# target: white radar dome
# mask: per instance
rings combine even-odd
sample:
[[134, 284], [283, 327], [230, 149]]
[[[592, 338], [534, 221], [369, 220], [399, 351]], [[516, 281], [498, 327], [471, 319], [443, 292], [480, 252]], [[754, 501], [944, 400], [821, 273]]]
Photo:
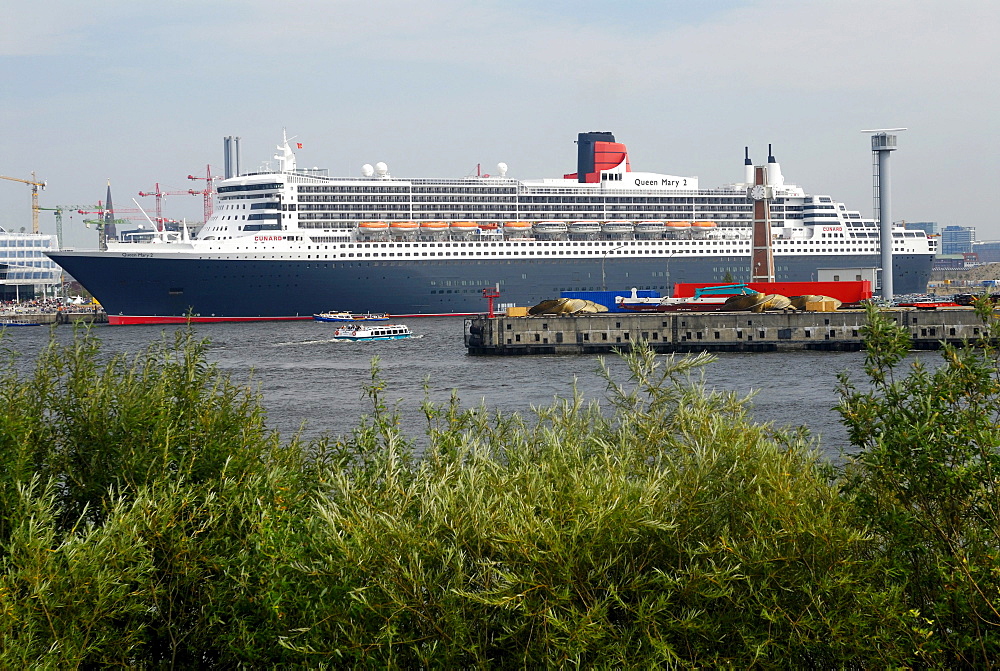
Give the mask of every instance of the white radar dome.
[[386, 163], [382, 162], [378, 162], [375, 166], [376, 173], [380, 176], [385, 176], [388, 172], [388, 167]]
[[507, 164], [503, 162], [497, 163], [497, 169], [500, 176], [503, 177], [506, 175], [508, 168]]
[[364, 177], [371, 177], [374, 173], [374, 169], [372, 165], [368, 164], [364, 164], [361, 169], [361, 172]]

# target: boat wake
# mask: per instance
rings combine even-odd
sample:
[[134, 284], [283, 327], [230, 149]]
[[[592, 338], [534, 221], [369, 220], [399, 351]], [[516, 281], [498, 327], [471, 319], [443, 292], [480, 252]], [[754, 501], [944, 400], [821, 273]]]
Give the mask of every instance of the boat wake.
[[270, 347], [290, 347], [308, 345], [321, 344], [331, 342], [331, 339], [318, 339], [316, 340], [294, 341], [274, 343]]

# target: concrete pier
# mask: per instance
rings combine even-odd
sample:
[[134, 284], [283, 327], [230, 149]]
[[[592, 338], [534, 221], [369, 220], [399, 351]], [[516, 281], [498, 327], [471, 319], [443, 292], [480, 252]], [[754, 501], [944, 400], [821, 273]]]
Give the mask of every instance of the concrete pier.
[[33, 313], [29, 312], [0, 312], [0, 328], [4, 322], [18, 324], [39, 324], [43, 325], [60, 324], [72, 324], [81, 322], [88, 323], [108, 323], [107, 314], [103, 311], [86, 310], [81, 312], [65, 311]]
[[[571, 316], [490, 317], [482, 316], [465, 319], [465, 344], [470, 355], [584, 354], [609, 352], [616, 348], [626, 348], [639, 339], [647, 341], [655, 351], [664, 353], [816, 350], [853, 351], [862, 349], [863, 343], [860, 333], [866, 319], [864, 310], [840, 310], [833, 312], [687, 312], [628, 314], [608, 313]], [[883, 313], [910, 330], [915, 349], [938, 349], [942, 341], [956, 344], [977, 339], [983, 331], [983, 323], [972, 309], [941, 309], [937, 310], [893, 309]]]

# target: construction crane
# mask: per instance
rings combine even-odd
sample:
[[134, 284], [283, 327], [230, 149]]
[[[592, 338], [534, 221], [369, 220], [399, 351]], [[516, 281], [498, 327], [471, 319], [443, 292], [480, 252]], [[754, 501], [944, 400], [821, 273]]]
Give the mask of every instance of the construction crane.
[[[84, 219], [84, 224], [89, 228], [93, 225], [98, 229], [99, 237], [99, 249], [107, 249], [107, 241], [110, 227], [112, 234], [112, 238], [116, 237], [115, 231], [117, 226], [130, 224], [134, 221], [149, 221], [148, 217], [143, 210], [136, 208], [107, 208], [99, 200], [97, 208], [93, 210], [77, 210], [77, 213], [84, 215], [98, 215], [94, 219]], [[173, 223], [173, 219], [163, 221]], [[154, 228], [158, 225], [154, 223]]]
[[53, 211], [55, 216], [56, 224], [56, 234], [59, 248], [63, 249], [63, 223], [62, 216], [64, 212], [80, 212], [84, 210], [97, 209], [100, 205], [84, 205], [80, 206], [74, 205], [58, 205], [54, 207], [38, 207], [37, 209], [43, 211]]
[[0, 179], [15, 181], [31, 185], [32, 189], [32, 232], [36, 234], [39, 233], [38, 216], [39, 207], [38, 204], [38, 192], [41, 187], [42, 191], [46, 187], [46, 182], [40, 182], [36, 181], [35, 172], [31, 172], [31, 180], [27, 180], [18, 178], [0, 175]]
[[164, 224], [165, 220], [162, 215], [162, 197], [172, 195], [200, 195], [200, 192], [194, 190], [174, 191], [161, 191], [159, 183], [155, 183], [155, 191], [149, 192], [138, 192], [138, 195], [143, 197], [152, 196], [156, 196], [156, 216], [154, 220], [158, 231], [164, 230]]
[[[141, 209], [135, 208], [121, 208], [115, 207], [111, 209], [105, 208], [100, 202], [94, 210], [77, 210], [77, 213], [84, 215], [97, 215], [104, 218], [109, 212], [121, 223], [130, 223], [130, 221], [147, 221], [147, 217]], [[172, 223], [176, 220], [168, 219], [163, 220]]]
[[77, 213], [84, 215], [97, 215], [97, 219], [84, 219], [84, 224], [89, 228], [93, 225], [97, 227], [98, 231], [98, 245], [101, 250], [107, 250], [108, 227], [115, 231], [115, 226], [130, 223], [127, 218], [114, 218], [117, 211], [113, 209], [105, 209], [100, 200], [95, 210], [77, 210]]
[[214, 180], [221, 178], [217, 177], [212, 177], [211, 172], [210, 165], [206, 165], [206, 177], [199, 177], [192, 175], [188, 175], [189, 180], [206, 180], [206, 188], [200, 191], [191, 191], [192, 194], [202, 194], [204, 198], [204, 223], [207, 223], [213, 212], [213, 199], [215, 192]]

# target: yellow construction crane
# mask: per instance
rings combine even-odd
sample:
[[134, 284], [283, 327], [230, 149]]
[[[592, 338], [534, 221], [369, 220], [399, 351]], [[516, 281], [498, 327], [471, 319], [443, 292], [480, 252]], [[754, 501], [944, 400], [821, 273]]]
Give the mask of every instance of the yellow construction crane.
[[39, 210], [38, 201], [38, 194], [39, 188], [44, 189], [47, 182], [37, 182], [35, 176], [35, 172], [31, 173], [32, 180], [28, 180], [0, 175], [0, 179], [15, 181], [31, 185], [32, 189], [32, 232], [36, 234], [39, 233], [38, 214]]

